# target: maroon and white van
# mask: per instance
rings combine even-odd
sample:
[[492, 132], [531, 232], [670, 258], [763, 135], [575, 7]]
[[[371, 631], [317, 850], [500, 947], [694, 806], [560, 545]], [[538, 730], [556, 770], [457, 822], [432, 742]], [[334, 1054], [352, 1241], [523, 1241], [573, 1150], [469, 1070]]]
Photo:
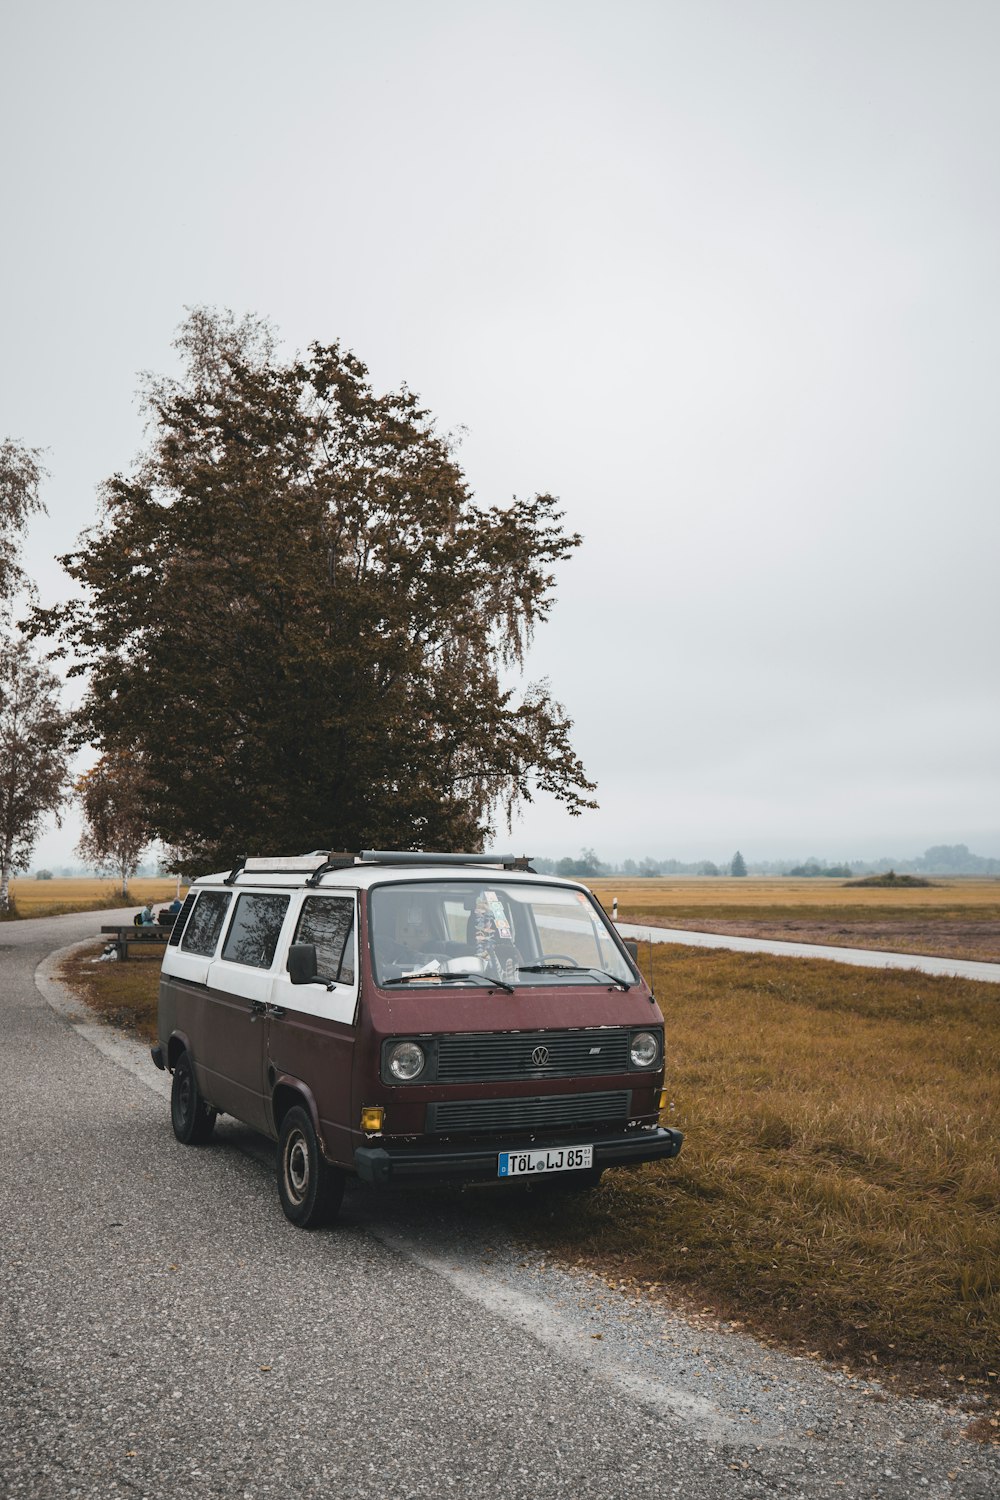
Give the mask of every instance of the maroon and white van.
[[595, 898], [581, 884], [533, 874], [526, 860], [492, 856], [369, 852], [358, 855], [317, 854], [242, 860], [231, 871], [195, 881], [173, 926], [162, 967], [155, 1064], [172, 1072], [171, 1114], [177, 1140], [191, 1145], [208, 1141], [219, 1113], [229, 1114], [278, 1141], [278, 1188], [285, 1215], [309, 1228], [336, 1218], [347, 1172], [379, 1185], [422, 1178], [534, 1180], [544, 1177], [564, 1186], [594, 1186], [605, 1168], [675, 1156], [683, 1136], [659, 1123], [664, 1071], [663, 1017], [632, 958]]

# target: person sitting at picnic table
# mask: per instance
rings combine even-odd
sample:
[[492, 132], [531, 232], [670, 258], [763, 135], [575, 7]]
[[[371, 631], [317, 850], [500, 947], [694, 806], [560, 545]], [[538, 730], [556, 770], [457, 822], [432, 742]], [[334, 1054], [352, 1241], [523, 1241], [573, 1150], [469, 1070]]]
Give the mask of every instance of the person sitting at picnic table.
[[133, 921], [135, 926], [151, 925], [155, 925], [156, 921], [150, 904], [148, 902], [142, 910], [134, 917]]

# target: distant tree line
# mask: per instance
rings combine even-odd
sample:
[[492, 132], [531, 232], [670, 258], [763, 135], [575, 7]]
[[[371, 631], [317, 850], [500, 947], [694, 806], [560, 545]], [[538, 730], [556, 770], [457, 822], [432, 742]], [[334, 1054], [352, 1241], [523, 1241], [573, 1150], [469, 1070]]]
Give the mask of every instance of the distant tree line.
[[605, 861], [591, 848], [584, 848], [577, 857], [567, 856], [559, 859], [539, 857], [533, 860], [533, 867], [540, 872], [567, 878], [581, 879], [620, 876], [627, 878], [652, 878], [666, 876], [768, 875], [772, 876], [840, 878], [889, 872], [918, 874], [1000, 876], [1000, 859], [974, 855], [965, 844], [932, 846], [923, 855], [906, 860], [893, 856], [870, 861], [859, 859], [837, 862], [812, 857], [799, 863], [791, 860], [747, 860], [738, 849], [730, 862], [719, 865], [711, 860], [681, 861], [674, 858], [627, 858], [616, 861]]
[[638, 861], [632, 858], [617, 862], [608, 862], [601, 859], [593, 849], [583, 849], [577, 857], [565, 857], [558, 859], [539, 857], [532, 860], [533, 868], [540, 873], [553, 874], [563, 878], [582, 879], [616, 875], [632, 878], [652, 878], [669, 875], [718, 876], [731, 873], [731, 865], [720, 866], [710, 860], [684, 862], [674, 859], [657, 859], [646, 857]]

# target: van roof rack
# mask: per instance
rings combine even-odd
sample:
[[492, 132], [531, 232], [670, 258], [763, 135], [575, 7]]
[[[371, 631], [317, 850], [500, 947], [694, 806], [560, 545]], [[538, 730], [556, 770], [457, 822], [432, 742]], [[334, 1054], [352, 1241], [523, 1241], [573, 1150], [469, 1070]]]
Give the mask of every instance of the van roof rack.
[[362, 851], [360, 858], [363, 863], [398, 865], [414, 864], [460, 866], [499, 866], [506, 870], [518, 870], [533, 873], [530, 862], [533, 856], [517, 856], [482, 852], [478, 853], [443, 853], [412, 851], [383, 851]]
[[225, 880], [226, 886], [235, 884], [240, 875], [283, 874], [296, 874], [309, 873], [308, 885], [317, 883], [320, 876], [330, 870], [342, 868], [355, 864], [356, 856], [352, 853], [337, 853], [319, 850], [305, 855], [262, 857], [238, 856], [236, 863]]
[[356, 857], [353, 853], [322, 851], [317, 851], [315, 855], [305, 857], [312, 858], [322, 856], [321, 861], [313, 870], [305, 884], [310, 887], [318, 886], [323, 875], [327, 872], [352, 866], [356, 863]]
[[247, 857], [244, 853], [239, 856], [223, 883], [230, 886], [236, 884], [240, 876], [281, 875], [307, 874], [306, 886], [317, 887], [325, 873], [361, 864], [396, 865], [487, 866], [532, 873], [531, 856], [502, 855], [490, 853], [442, 853], [415, 851], [363, 851], [359, 854], [316, 850], [304, 855]]

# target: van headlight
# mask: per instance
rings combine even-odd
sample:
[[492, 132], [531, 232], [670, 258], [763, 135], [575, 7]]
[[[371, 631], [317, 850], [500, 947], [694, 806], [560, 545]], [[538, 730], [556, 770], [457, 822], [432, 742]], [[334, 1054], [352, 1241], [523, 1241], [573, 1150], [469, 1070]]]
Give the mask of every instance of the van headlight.
[[423, 1049], [414, 1041], [405, 1041], [394, 1044], [386, 1050], [385, 1062], [391, 1075], [401, 1081], [411, 1081], [419, 1076], [425, 1067], [426, 1059]]
[[633, 1066], [640, 1068], [648, 1068], [659, 1060], [660, 1051], [658, 1038], [654, 1033], [647, 1031], [642, 1031], [633, 1034], [630, 1040], [630, 1056]]

